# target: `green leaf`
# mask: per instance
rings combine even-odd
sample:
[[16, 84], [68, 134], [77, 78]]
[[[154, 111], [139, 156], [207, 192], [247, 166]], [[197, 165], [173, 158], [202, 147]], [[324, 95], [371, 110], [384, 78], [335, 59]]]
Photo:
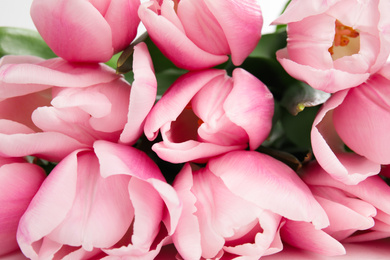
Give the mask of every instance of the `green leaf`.
[[298, 80], [295, 84], [290, 84], [283, 94], [281, 101], [281, 105], [285, 107], [292, 115], [296, 115], [300, 112], [306, 107], [310, 107], [319, 105], [325, 102], [330, 96], [330, 94], [319, 90], [317, 90], [306, 84]]
[[286, 47], [287, 41], [286, 43], [287, 35], [286, 31], [282, 30], [271, 34], [267, 34], [263, 35], [262, 36], [259, 42], [254, 50], [249, 56], [249, 57], [254, 58], [263, 58], [276, 59], [276, 51], [285, 47]]
[[283, 126], [284, 132], [287, 138], [298, 147], [307, 148], [311, 148], [311, 142], [310, 135], [312, 127], [313, 122], [316, 115], [320, 106], [312, 107], [307, 108], [298, 114], [297, 115], [293, 115], [289, 113], [285, 112], [281, 118], [281, 122]]
[[0, 27], [0, 57], [7, 55], [31, 55], [40, 57], [46, 59], [53, 58], [57, 56], [53, 52], [47, 45], [38, 32], [32, 30], [26, 29], [17, 28], [9, 27]]
[[157, 99], [160, 99], [161, 97], [165, 92], [174, 82], [178, 78], [186, 72], [185, 70], [175, 69], [170, 69], [157, 73], [156, 72], [156, 76], [158, 85], [157, 95]]

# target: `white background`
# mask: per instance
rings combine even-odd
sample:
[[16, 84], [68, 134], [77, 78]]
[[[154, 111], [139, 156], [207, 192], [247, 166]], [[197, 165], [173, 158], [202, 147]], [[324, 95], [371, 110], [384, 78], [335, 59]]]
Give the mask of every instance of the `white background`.
[[[33, 0], [0, 0], [0, 26], [8, 26], [19, 27], [24, 28], [35, 29], [34, 25], [30, 17], [29, 12], [30, 6]], [[264, 18], [263, 33], [271, 32], [274, 30], [274, 26], [268, 26], [274, 19], [276, 19], [281, 12], [287, 0], [257, 0], [260, 4]]]

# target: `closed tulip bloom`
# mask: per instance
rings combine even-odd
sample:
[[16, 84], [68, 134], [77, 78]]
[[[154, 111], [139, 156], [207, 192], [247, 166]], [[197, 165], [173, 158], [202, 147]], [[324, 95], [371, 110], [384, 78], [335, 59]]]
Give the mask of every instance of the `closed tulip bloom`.
[[157, 166], [146, 154], [132, 147], [103, 141], [96, 141], [93, 149], [77, 150], [69, 155], [56, 166], [44, 182], [20, 221], [17, 236], [18, 242], [23, 253], [31, 259], [51, 258], [60, 255], [69, 259], [100, 259], [104, 256], [108, 256], [146, 257], [153, 259], [170, 234], [174, 232], [181, 209], [176, 193], [173, 189], [165, 180]]
[[28, 206], [44, 180], [46, 176], [42, 168], [36, 165], [29, 163], [23, 159], [19, 158], [4, 158], [0, 157], [0, 241], [0, 259], [12, 259], [11, 256], [15, 254], [15, 258], [22, 259], [16, 237], [17, 230], [20, 219], [25, 212]]
[[94, 141], [99, 139], [128, 144], [134, 144], [143, 131], [144, 119], [149, 112], [155, 101], [157, 86], [151, 59], [145, 43], [135, 46], [134, 57], [134, 69], [135, 79], [131, 87], [127, 82], [111, 68], [103, 64], [80, 64], [70, 63], [60, 58], [42, 60], [38, 58], [22, 56], [5, 56], [2, 60], [0, 71], [0, 144], [0, 155], [14, 157], [30, 155], [35, 155], [50, 161], [58, 161], [74, 150], [85, 147], [91, 147]]
[[140, 20], [137, 14], [137, 11], [140, 4], [140, 0], [105, 0], [101, 1], [91, 0], [61, 0], [57, 1], [43, 0], [33, 0], [31, 8], [31, 17], [39, 33], [51, 49], [60, 57], [72, 62], [106, 62], [116, 53], [127, 47], [135, 38]]
[[282, 15], [274, 23], [287, 23], [287, 47], [277, 52], [277, 59], [288, 73], [294, 77], [305, 82], [314, 88], [330, 93], [357, 86], [362, 83], [372, 74], [378, 71], [388, 58], [390, 51], [390, 17], [385, 13], [390, 7], [390, 3], [386, 0], [364, 1], [353, 0], [341, 1], [329, 1], [325, 3], [320, 0], [293, 0]]
[[267, 137], [271, 129], [274, 106], [273, 96], [266, 86], [255, 77], [243, 69], [238, 68], [233, 71], [233, 76], [229, 77], [224, 70], [208, 70], [197, 72], [191, 72], [180, 77], [166, 92], [153, 108], [147, 118], [144, 129], [146, 137], [150, 140], [155, 139], [160, 131], [163, 140], [152, 147], [159, 157], [170, 162], [177, 163], [191, 161], [206, 161], [211, 157], [234, 150], [242, 150], [249, 146], [251, 150], [256, 149]]
[[183, 205], [183, 211], [176, 230], [172, 237], [175, 246], [183, 259], [219, 259], [223, 256], [229, 259], [239, 258], [248, 259], [258, 259], [263, 256], [279, 252], [283, 247], [279, 232], [280, 227], [283, 226], [283, 218], [308, 222], [313, 224], [318, 229], [326, 227], [329, 223], [326, 215], [307, 187], [289, 167], [269, 156], [252, 151], [235, 151], [210, 160], [205, 168], [192, 170], [190, 165], [186, 164], [175, 180], [173, 185]]
[[260, 8], [258, 4], [255, 0], [243, 0], [239, 1], [225, 0], [153, 0], [141, 4], [139, 11], [139, 15], [150, 37], [162, 52], [165, 55], [178, 67], [190, 70], [209, 68], [229, 60], [227, 55], [231, 55], [233, 64], [239, 66], [254, 49], [260, 39], [263, 20]]
[[389, 151], [390, 139], [388, 133], [390, 118], [390, 106], [388, 100], [390, 97], [389, 87], [390, 83], [390, 64], [387, 64], [377, 73], [373, 75], [364, 83], [354, 88], [341, 91], [333, 95], [323, 106], [320, 110], [314, 122], [311, 136], [313, 151], [320, 165], [330, 174], [336, 179], [347, 184], [356, 184], [369, 176], [378, 174], [380, 169], [380, 164], [390, 164], [390, 155]]

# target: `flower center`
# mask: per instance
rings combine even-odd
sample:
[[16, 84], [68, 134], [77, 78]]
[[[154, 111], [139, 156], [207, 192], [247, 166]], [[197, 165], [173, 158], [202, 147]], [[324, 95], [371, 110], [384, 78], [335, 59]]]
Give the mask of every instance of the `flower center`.
[[[185, 109], [190, 110], [192, 110], [193, 112], [192, 107], [191, 101], [186, 105]], [[198, 123], [198, 127], [201, 127], [199, 126], [205, 122], [202, 120], [202, 119], [198, 118], [197, 125]]]
[[335, 60], [345, 56], [350, 56], [359, 52], [360, 48], [360, 39], [359, 32], [351, 27], [343, 25], [340, 21], [336, 20], [335, 23], [335, 34], [333, 44], [328, 50], [331, 55], [333, 60]]

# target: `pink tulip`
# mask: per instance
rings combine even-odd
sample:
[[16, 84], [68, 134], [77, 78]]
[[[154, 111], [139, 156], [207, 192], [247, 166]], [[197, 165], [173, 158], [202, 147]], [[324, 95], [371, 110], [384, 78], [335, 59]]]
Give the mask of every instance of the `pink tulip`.
[[266, 155], [251, 151], [236, 151], [210, 160], [205, 168], [193, 171], [187, 163], [174, 181], [174, 186], [183, 205], [183, 211], [176, 230], [172, 237], [175, 246], [183, 259], [217, 258], [223, 255], [230, 259], [234, 257], [242, 257], [242, 259], [258, 259], [262, 256], [275, 253], [281, 250], [283, 246], [279, 236], [279, 229], [283, 225], [282, 218], [313, 223], [316, 228], [324, 228], [329, 224], [326, 214], [315, 199], [308, 188], [290, 168], [282, 163]]
[[5, 56], [2, 60], [0, 72], [0, 155], [15, 157], [30, 155], [35, 155], [51, 161], [58, 161], [74, 150], [85, 147], [91, 147], [95, 140], [100, 139], [129, 144], [134, 144], [143, 131], [144, 119], [149, 112], [155, 101], [157, 85], [153, 70], [152, 61], [145, 44], [141, 43], [135, 47], [134, 58], [134, 69], [135, 79], [132, 87], [112, 69], [102, 64], [80, 64], [70, 63], [60, 58], [46, 60], [30, 57]]
[[385, 0], [367, 1], [350, 0], [346, 1], [299, 0], [292, 0], [284, 13], [273, 23], [286, 23], [288, 36], [287, 47], [277, 52], [277, 58], [287, 72], [294, 77], [307, 83], [314, 88], [330, 93], [357, 86], [362, 83], [372, 74], [379, 70], [386, 61], [390, 52], [390, 18], [386, 13], [390, 6], [389, 2]]
[[4, 158], [0, 157], [0, 239], [0, 259], [12, 259], [12, 255], [22, 260], [16, 238], [17, 227], [20, 219], [26, 210], [34, 195], [35, 195], [46, 176], [43, 169], [20, 158]]
[[122, 50], [130, 44], [135, 37], [140, 20], [137, 14], [137, 11], [140, 4], [140, 0], [105, 0], [101, 1], [93, 0], [60, 0], [56, 1], [44, 0], [34, 0], [31, 7], [31, 17], [39, 33], [51, 49], [59, 56], [71, 62], [106, 62], [116, 53]]
[[305, 171], [303, 178], [318, 201], [324, 209], [329, 217], [330, 225], [322, 230], [341, 242], [361, 242], [386, 238], [390, 236], [390, 187], [378, 176], [372, 176], [355, 185], [347, 185], [332, 178], [316, 163], [312, 163]]
[[[355, 184], [363, 180], [369, 176], [377, 174], [380, 169], [380, 164], [390, 164], [390, 153], [388, 148], [390, 144], [390, 140], [388, 132], [390, 119], [390, 104], [388, 101], [390, 97], [390, 93], [388, 89], [390, 82], [390, 64], [387, 65], [377, 73], [373, 75], [364, 83], [357, 87], [347, 90], [340, 91], [332, 96], [323, 106], [319, 112], [314, 122], [312, 130], [312, 143], [313, 151], [320, 165], [336, 179], [347, 184]], [[346, 152], [344, 144], [355, 152]]]
[[95, 141], [94, 150], [84, 149], [73, 152], [59, 163], [44, 182], [20, 221], [17, 236], [18, 242], [23, 253], [31, 259], [52, 258], [56, 256], [61, 256], [67, 259], [99, 259], [103, 257], [115, 259], [119, 257], [144, 257], [152, 260], [161, 247], [175, 230], [181, 210], [181, 206], [175, 191], [165, 180], [157, 166], [146, 154], [132, 147], [103, 141]]
[[209, 68], [222, 63], [228, 60], [227, 55], [231, 54], [233, 64], [239, 66], [254, 49], [260, 39], [262, 24], [263, 24], [261, 10], [256, 0], [243, 0], [239, 1], [225, 0], [153, 0], [141, 4], [138, 14], [149, 35], [154, 42], [160, 49], [164, 55], [168, 57], [173, 63], [179, 67], [190, 70]]
[[233, 77], [228, 77], [224, 70], [208, 70], [197, 72], [191, 72], [180, 77], [167, 91], [152, 110], [146, 120], [145, 127], [145, 134], [149, 140], [155, 139], [160, 130], [163, 140], [152, 147], [159, 157], [170, 162], [177, 163], [191, 161], [205, 161], [209, 158], [229, 151], [245, 149], [248, 145], [251, 150], [256, 149], [267, 137], [272, 125], [273, 107], [273, 99], [272, 95], [265, 85], [255, 77], [244, 70], [238, 68], [233, 71]]

